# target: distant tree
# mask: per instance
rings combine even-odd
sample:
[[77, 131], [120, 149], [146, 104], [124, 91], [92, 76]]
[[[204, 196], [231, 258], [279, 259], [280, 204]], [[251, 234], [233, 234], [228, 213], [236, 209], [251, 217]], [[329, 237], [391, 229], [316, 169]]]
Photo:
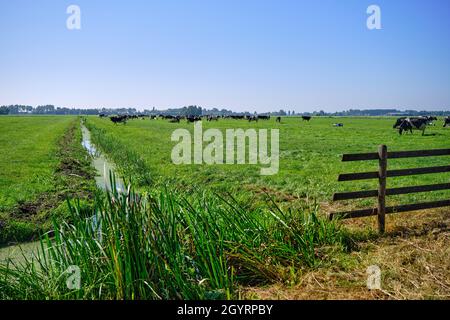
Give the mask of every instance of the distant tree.
[[9, 108], [6, 106], [1, 106], [0, 109], [0, 115], [5, 115], [9, 114]]
[[[37, 106], [35, 107], [23, 105], [0, 106], [0, 115], [11, 114], [11, 115], [28, 113], [37, 114], [77, 115], [97, 115], [101, 113], [109, 115], [120, 114], [126, 114], [131, 115], [143, 112], [138, 111], [134, 108], [118, 108], [114, 109], [102, 108], [89, 108], [79, 109], [64, 107], [58, 107], [56, 108], [52, 105]], [[450, 111], [426, 111], [408, 110], [402, 111], [394, 109], [369, 109], [365, 110], [355, 109], [346, 110], [332, 113], [327, 113], [322, 110], [311, 112], [296, 113], [295, 111], [288, 111], [287, 113], [283, 110], [266, 113], [266, 115], [280, 116], [287, 115], [324, 116], [330, 115], [333, 116], [424, 116], [428, 115], [439, 116], [450, 116]], [[186, 115], [199, 116], [203, 114], [224, 115], [252, 115], [249, 111], [235, 112], [223, 108], [219, 111], [216, 107], [209, 110], [203, 109], [198, 106], [190, 106], [181, 108], [172, 108], [165, 110], [159, 110], [153, 107], [151, 111], [144, 109], [144, 114], [160, 114], [185, 116]]]
[[21, 106], [15, 105], [10, 105], [12, 106], [8, 106], [9, 114], [18, 114], [20, 109], [21, 109]]
[[55, 107], [52, 105], [45, 105], [43, 106], [37, 106], [35, 109], [34, 113], [39, 114], [46, 114], [55, 113]]
[[186, 111], [185, 115], [188, 116], [201, 116], [202, 114], [202, 107], [192, 106], [193, 105], [189, 106], [185, 109]]
[[321, 109], [318, 113], [317, 111], [313, 112], [314, 117], [315, 116], [323, 116], [327, 114], [322, 110]]

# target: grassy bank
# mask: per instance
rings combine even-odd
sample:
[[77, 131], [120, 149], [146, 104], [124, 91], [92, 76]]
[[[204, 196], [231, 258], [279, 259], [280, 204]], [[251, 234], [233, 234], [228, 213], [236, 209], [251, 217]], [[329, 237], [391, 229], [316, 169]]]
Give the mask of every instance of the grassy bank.
[[118, 166], [119, 175], [129, 180], [132, 180], [139, 187], [149, 187], [152, 183], [152, 174], [150, 169], [142, 157], [130, 148], [122, 143], [110, 133], [104, 129], [93, 125], [90, 121], [84, 121], [84, 123], [90, 132], [92, 141], [96, 146], [100, 147], [103, 153], [114, 163]]
[[[63, 220], [69, 215], [65, 202], [67, 198], [77, 197], [85, 204], [89, 203], [95, 190], [95, 184], [93, 178], [94, 173], [90, 166], [90, 162], [86, 152], [81, 145], [81, 132], [78, 119], [74, 117], [8, 117], [0, 119], [0, 121], [9, 120], [6, 124], [8, 139], [2, 140], [2, 146], [15, 140], [15, 146], [9, 145], [9, 152], [2, 154], [1, 157], [15, 157], [2, 162], [2, 183], [10, 182], [9, 186], [1, 190], [3, 205], [0, 209], [0, 244], [28, 241], [51, 228], [53, 218]], [[15, 133], [14, 126], [26, 127], [21, 137], [14, 138]], [[27, 131], [26, 126], [30, 124], [34, 131]]]

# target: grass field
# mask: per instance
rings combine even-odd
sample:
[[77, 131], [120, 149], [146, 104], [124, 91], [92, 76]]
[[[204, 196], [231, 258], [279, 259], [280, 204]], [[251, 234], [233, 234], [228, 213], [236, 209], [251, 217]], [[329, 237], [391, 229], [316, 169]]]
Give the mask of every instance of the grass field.
[[0, 154], [0, 170], [1, 174], [0, 185], [0, 211], [5, 211], [13, 207], [18, 203], [33, 200], [41, 193], [50, 191], [53, 187], [52, 179], [52, 175], [58, 163], [57, 150], [57, 142], [69, 125], [74, 119], [70, 117], [0, 117], [0, 144], [2, 152]]
[[[176, 143], [170, 140], [172, 132], [178, 128], [185, 128], [193, 132], [193, 125], [183, 121], [179, 124], [161, 120], [133, 120], [124, 125], [115, 125], [107, 119], [90, 117], [87, 122], [94, 131], [100, 145], [109, 145], [109, 153], [114, 157], [115, 152], [123, 155], [124, 149], [131, 154], [127, 159], [139, 159], [140, 165], [137, 169], [130, 166], [128, 162], [137, 163], [118, 157], [114, 159], [123, 168], [125, 173], [146, 185], [149, 180], [138, 176], [145, 170], [155, 183], [172, 181], [188, 192], [193, 186], [209, 187], [218, 192], [229, 192], [257, 203], [267, 194], [279, 202], [294, 205], [306, 200], [318, 201], [328, 208], [333, 192], [376, 189], [377, 181], [371, 180], [357, 182], [337, 183], [338, 173], [377, 171], [377, 161], [342, 163], [341, 156], [345, 153], [376, 152], [379, 144], [386, 144], [391, 151], [450, 148], [450, 130], [442, 127], [442, 120], [437, 121], [436, 126], [428, 128], [424, 137], [418, 132], [401, 136], [392, 128], [395, 118], [315, 118], [309, 122], [304, 122], [297, 118], [283, 118], [281, 125], [276, 123], [274, 119], [250, 123], [244, 120], [221, 120], [217, 122], [203, 122], [203, 129], [216, 128], [222, 130], [236, 128], [249, 129], [276, 128], [280, 130], [280, 169], [278, 174], [271, 176], [259, 176], [259, 165], [174, 165], [171, 161], [171, 150]], [[450, 174], [431, 174], [390, 179], [388, 187], [449, 182]], [[389, 160], [389, 169], [419, 167], [449, 164], [445, 157]], [[433, 192], [435, 193], [418, 194], [390, 197], [391, 202], [410, 202], [448, 197], [450, 192]], [[368, 199], [349, 203], [349, 207], [374, 205], [374, 200]], [[344, 123], [344, 128], [336, 128], [331, 125], [337, 122]]]
[[[125, 125], [113, 125], [109, 119], [86, 117], [85, 124], [90, 129], [93, 142], [119, 167], [119, 173], [131, 179], [133, 186], [125, 195], [114, 192], [99, 196], [87, 205], [85, 201], [93, 181], [86, 152], [81, 149], [79, 121], [73, 117], [53, 146], [53, 170], [46, 172], [60, 201], [62, 195], [74, 198], [63, 216], [51, 215], [53, 233], [44, 237], [37, 262], [26, 258], [22, 265], [0, 264], [0, 299], [222, 299], [239, 298], [296, 299], [313, 298], [388, 299], [419, 298], [448, 299], [450, 295], [448, 236], [450, 217], [448, 208], [387, 217], [387, 234], [382, 236], [376, 235], [373, 217], [346, 221], [329, 221], [323, 214], [339, 206], [330, 203], [332, 193], [338, 191], [376, 188], [376, 181], [337, 184], [338, 173], [376, 170], [377, 162], [340, 163], [342, 153], [374, 152], [381, 143], [387, 144], [391, 150], [450, 148], [450, 130], [438, 126], [429, 128], [425, 137], [419, 134], [399, 136], [392, 128], [393, 118], [315, 118], [308, 123], [295, 118], [284, 118], [279, 125], [273, 120], [251, 123], [241, 120], [224, 120], [204, 124], [204, 128], [276, 128], [280, 129], [280, 172], [272, 176], [259, 176], [259, 165], [173, 165], [170, 156], [174, 143], [169, 140], [174, 129], [185, 128], [192, 131], [192, 126], [185, 123], [175, 124], [160, 120], [131, 120]], [[449, 175], [440, 174], [389, 180], [389, 187], [445, 182], [449, 182]], [[390, 169], [448, 164], [448, 156], [391, 161]], [[383, 277], [383, 290], [371, 291], [366, 288], [366, 268], [374, 264], [381, 266]], [[75, 290], [69, 290], [65, 284], [67, 269], [71, 266], [79, 266], [83, 285]], [[407, 202], [448, 198], [448, 191], [393, 198], [391, 202]], [[347, 204], [351, 207], [373, 205], [373, 199]], [[335, 122], [345, 123], [343, 128], [332, 127]]]
[[22, 116], [0, 117], [0, 147], [2, 151], [0, 155], [0, 244], [11, 242], [27, 240], [50, 227], [50, 217], [57, 211], [67, 211], [62, 204], [67, 196], [79, 195], [83, 198], [88, 190], [93, 191], [93, 183], [89, 180], [90, 174], [89, 163], [80, 144], [81, 136], [78, 117], [52, 116]]

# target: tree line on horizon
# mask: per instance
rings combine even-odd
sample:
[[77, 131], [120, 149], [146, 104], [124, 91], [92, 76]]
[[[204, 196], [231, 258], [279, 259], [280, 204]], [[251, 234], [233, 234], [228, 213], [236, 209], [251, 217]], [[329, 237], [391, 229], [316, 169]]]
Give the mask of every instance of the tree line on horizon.
[[[22, 115], [26, 114], [47, 115], [116, 115], [120, 114], [133, 115], [163, 115], [186, 116], [194, 116], [209, 115], [218, 116], [241, 115], [252, 115], [256, 114], [247, 111], [239, 112], [228, 110], [224, 108], [220, 109], [216, 108], [208, 109], [193, 105], [180, 108], [171, 108], [164, 110], [159, 110], [154, 107], [150, 110], [139, 111], [135, 108], [81, 108], [81, 109], [62, 107], [56, 107], [53, 105], [45, 105], [36, 107], [24, 105], [10, 105], [8, 106], [0, 106], [0, 115]], [[262, 113], [260, 114], [275, 116], [299, 116], [303, 115], [308, 116], [423, 116], [427, 115], [440, 116], [450, 116], [450, 111], [426, 111], [408, 110], [402, 111], [395, 109], [352, 109], [336, 112], [326, 112], [322, 110], [311, 112], [304, 112], [286, 111], [282, 109], [278, 111]]]

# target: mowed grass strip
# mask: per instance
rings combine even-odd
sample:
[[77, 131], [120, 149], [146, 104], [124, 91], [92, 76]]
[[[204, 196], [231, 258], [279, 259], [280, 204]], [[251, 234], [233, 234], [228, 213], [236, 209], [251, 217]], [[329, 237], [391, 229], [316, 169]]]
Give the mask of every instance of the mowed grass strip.
[[52, 175], [58, 163], [57, 150], [57, 142], [74, 119], [74, 117], [41, 116], [19, 116], [15, 117], [11, 116], [1, 116], [0, 122], [0, 212], [9, 210], [19, 202], [23, 202], [33, 200], [40, 194], [52, 190], [53, 186]]
[[[278, 174], [271, 176], [260, 176], [259, 171], [261, 165], [174, 165], [171, 160], [171, 151], [176, 143], [171, 141], [171, 133], [178, 128], [186, 128], [193, 134], [193, 124], [189, 124], [182, 120], [181, 123], [170, 123], [166, 120], [131, 120], [125, 125], [115, 125], [108, 119], [89, 117], [88, 123], [116, 142], [116, 148], [127, 150], [145, 162], [145, 166], [140, 167], [140, 174], [147, 169], [153, 181], [173, 181], [188, 193], [196, 186], [207, 187], [220, 192], [229, 192], [240, 198], [256, 199], [254, 203], [258, 203], [268, 194], [280, 202], [284, 202], [290, 205], [311, 200], [326, 203], [331, 202], [333, 192], [338, 192], [377, 189], [377, 180], [369, 180], [338, 183], [337, 178], [340, 173], [378, 171], [377, 161], [341, 162], [342, 154], [376, 152], [380, 144], [386, 144], [391, 151], [450, 148], [450, 128], [442, 128], [442, 119], [436, 120], [436, 125], [427, 128], [424, 137], [419, 131], [401, 136], [392, 128], [396, 118], [384, 117], [314, 117], [309, 123], [297, 117], [284, 117], [279, 125], [274, 118], [256, 123], [243, 120], [222, 119], [211, 122], [203, 121], [203, 130], [214, 128], [220, 129], [225, 136], [225, 129], [280, 129], [280, 168]], [[449, 182], [450, 174], [446, 173], [394, 178], [388, 180], [388, 188]], [[389, 160], [389, 169], [409, 168], [446, 165], [450, 164], [450, 156], [421, 158], [399, 159]], [[449, 198], [450, 191], [437, 192], [405, 195], [390, 197], [387, 204], [408, 203]], [[375, 205], [375, 199], [341, 202], [350, 207], [370, 207]], [[333, 127], [333, 123], [343, 123], [344, 127]]]
[[53, 227], [52, 220], [62, 221], [67, 218], [69, 211], [65, 201], [69, 198], [76, 197], [84, 207], [88, 206], [95, 192], [94, 171], [90, 164], [90, 159], [86, 151], [81, 144], [81, 137], [80, 120], [76, 117], [8, 117], [0, 118], [3, 124], [2, 146], [8, 151], [0, 154], [3, 159], [0, 163], [1, 176], [0, 203], [0, 244], [28, 241], [49, 230]]

